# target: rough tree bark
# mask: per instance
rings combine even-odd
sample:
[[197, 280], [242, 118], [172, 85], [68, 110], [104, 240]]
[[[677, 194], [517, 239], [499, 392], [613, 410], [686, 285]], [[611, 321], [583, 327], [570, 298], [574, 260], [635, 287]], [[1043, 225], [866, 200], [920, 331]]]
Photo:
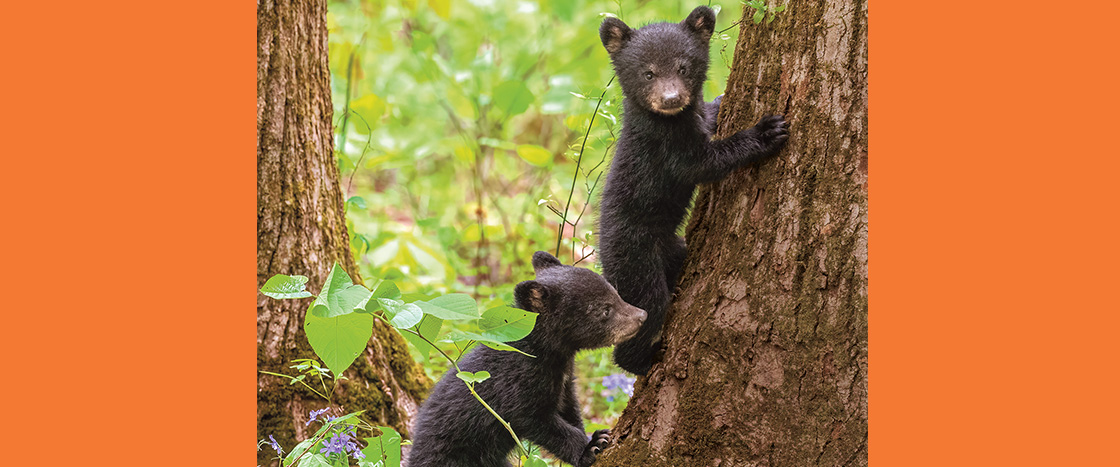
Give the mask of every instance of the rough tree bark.
[[867, 465], [867, 91], [867, 8], [864, 0], [794, 2], [770, 24], [754, 24], [746, 7], [720, 117], [718, 138], [754, 124], [765, 113], [783, 113], [791, 124], [791, 140], [777, 158], [738, 171], [722, 181], [699, 189], [687, 231], [688, 257], [664, 331], [666, 353], [646, 378], [640, 379], [631, 402], [614, 429], [615, 447], [607, 450], [596, 466], [752, 466]]
[[[258, 288], [275, 273], [308, 275], [311, 288], [322, 285], [332, 265], [338, 261], [357, 283], [361, 280], [349, 247], [338, 168], [333, 153], [333, 134], [325, 0], [261, 0], [258, 4]], [[403, 337], [382, 323], [375, 320], [374, 333], [364, 353], [345, 374], [346, 378], [333, 399], [345, 411], [366, 410], [369, 421], [393, 427], [407, 436], [407, 426], [431, 383], [410, 356]], [[292, 374], [288, 367], [293, 359], [314, 357], [303, 330], [303, 320], [311, 299], [279, 301], [258, 294], [258, 367], [262, 370]], [[292, 386], [279, 377], [258, 374], [258, 438], [273, 436], [289, 449], [318, 426], [304, 427], [310, 410], [327, 406], [325, 401], [298, 385]], [[262, 466], [276, 454], [265, 450], [257, 457]]]

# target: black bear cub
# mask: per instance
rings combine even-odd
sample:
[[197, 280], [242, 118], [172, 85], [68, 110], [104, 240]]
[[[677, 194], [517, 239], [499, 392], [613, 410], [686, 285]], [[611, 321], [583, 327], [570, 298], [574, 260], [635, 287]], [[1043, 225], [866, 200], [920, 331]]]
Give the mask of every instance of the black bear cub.
[[[515, 307], [538, 313], [534, 328], [526, 338], [510, 344], [533, 357], [514, 352], [494, 350], [480, 345], [462, 358], [458, 364], [463, 371], [489, 371], [492, 377], [475, 385], [476, 392], [509, 423], [518, 436], [536, 443], [560, 459], [576, 467], [588, 467], [609, 443], [608, 430], [598, 430], [589, 438], [585, 433], [574, 385], [574, 357], [578, 351], [612, 345], [635, 336], [645, 318], [646, 312], [624, 302], [612, 286], [601, 276], [590, 270], [565, 265], [548, 253], [538, 250], [531, 259], [537, 278], [517, 284], [515, 291]], [[409, 458], [410, 467], [484, 467], [510, 465], [507, 459], [516, 446], [508, 432], [471, 394], [452, 369], [441, 378], [423, 405], [413, 428], [413, 445]]]
[[635, 338], [618, 345], [613, 353], [616, 363], [625, 370], [642, 376], [650, 369], [655, 351], [660, 348], [660, 332], [686, 252], [684, 241], [675, 234], [686, 215], [697, 184], [720, 180], [735, 168], [759, 161], [776, 153], [788, 139], [788, 125], [781, 116], [765, 117], [754, 127], [739, 132], [724, 140], [711, 140], [721, 99], [706, 104], [701, 93], [709, 62], [709, 40], [715, 27], [715, 14], [709, 7], [699, 6], [682, 23], [655, 23], [633, 30], [618, 18], [606, 18], [600, 28], [600, 37], [610, 57], [623, 93], [623, 124], [600, 205], [598, 254], [604, 276], [617, 290], [623, 300], [645, 310], [649, 315]]

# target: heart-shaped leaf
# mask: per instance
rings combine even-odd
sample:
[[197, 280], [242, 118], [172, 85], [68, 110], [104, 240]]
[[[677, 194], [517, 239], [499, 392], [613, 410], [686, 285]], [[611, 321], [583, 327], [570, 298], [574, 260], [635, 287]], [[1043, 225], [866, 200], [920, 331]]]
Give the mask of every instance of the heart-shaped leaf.
[[365, 348], [372, 334], [373, 316], [369, 314], [357, 313], [352, 313], [330, 317], [321, 317], [311, 312], [307, 312], [304, 325], [308, 340], [316, 354], [334, 374], [340, 376], [349, 367]]

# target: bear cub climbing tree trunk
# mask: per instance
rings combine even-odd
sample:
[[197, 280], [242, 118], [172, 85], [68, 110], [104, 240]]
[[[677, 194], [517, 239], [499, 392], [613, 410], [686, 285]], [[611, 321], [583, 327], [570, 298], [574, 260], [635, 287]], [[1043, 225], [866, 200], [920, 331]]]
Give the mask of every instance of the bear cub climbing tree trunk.
[[745, 6], [733, 67], [721, 106], [717, 137], [723, 138], [755, 123], [764, 113], [782, 113], [790, 123], [790, 142], [776, 157], [737, 171], [722, 181], [700, 187], [687, 231], [688, 256], [664, 327], [665, 355], [638, 384], [629, 405], [613, 430], [615, 444], [601, 456], [596, 466], [738, 466], [867, 465], [867, 3], [862, 0], [793, 2], [771, 22], [753, 23], [754, 9]]

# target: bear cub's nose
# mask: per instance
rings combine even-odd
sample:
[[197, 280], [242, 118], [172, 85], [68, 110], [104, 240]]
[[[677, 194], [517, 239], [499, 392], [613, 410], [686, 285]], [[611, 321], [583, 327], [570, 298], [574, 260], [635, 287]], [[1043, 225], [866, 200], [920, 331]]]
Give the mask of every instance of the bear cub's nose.
[[667, 109], [674, 109], [678, 108], [682, 106], [683, 100], [678, 92], [671, 91], [663, 94], [662, 99], [662, 106]]

